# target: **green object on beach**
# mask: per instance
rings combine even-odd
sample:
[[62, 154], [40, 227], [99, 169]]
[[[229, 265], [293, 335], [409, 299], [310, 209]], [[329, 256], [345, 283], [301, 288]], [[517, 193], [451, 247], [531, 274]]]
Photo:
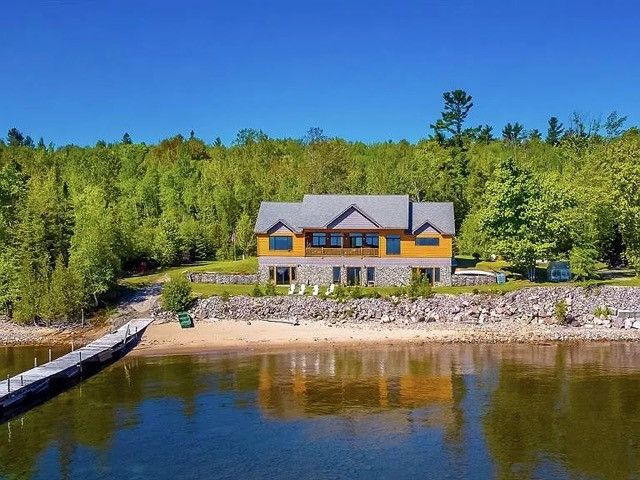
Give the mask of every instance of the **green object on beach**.
[[191, 328], [195, 325], [193, 325], [193, 321], [190, 315], [186, 312], [178, 312], [178, 317], [180, 324], [182, 328]]

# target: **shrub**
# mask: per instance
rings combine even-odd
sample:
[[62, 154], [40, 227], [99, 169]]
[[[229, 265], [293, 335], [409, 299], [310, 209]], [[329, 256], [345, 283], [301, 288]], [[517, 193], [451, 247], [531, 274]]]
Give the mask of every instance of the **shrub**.
[[220, 297], [223, 302], [225, 302], [229, 301], [230, 297], [230, 293], [228, 291], [224, 290], [221, 294]]
[[348, 293], [345, 288], [341, 285], [336, 285], [335, 290], [334, 288], [333, 296], [339, 301], [343, 301], [348, 295]]
[[565, 299], [561, 299], [555, 302], [554, 309], [554, 316], [558, 324], [565, 324], [567, 320], [568, 307], [567, 303]]
[[402, 290], [404, 294], [411, 299], [414, 299], [420, 297], [429, 297], [433, 294], [431, 285], [430, 281], [428, 277], [423, 275], [413, 275], [410, 284]]
[[594, 312], [594, 316], [601, 317], [606, 317], [613, 314], [614, 312], [606, 306], [602, 305], [597, 307], [596, 308]]
[[256, 283], [250, 294], [253, 297], [262, 297], [263, 295], [263, 293], [261, 289], [259, 284]]
[[178, 312], [186, 310], [191, 300], [191, 284], [184, 276], [180, 276], [166, 283], [163, 288], [161, 302], [164, 309], [169, 311]]
[[596, 277], [596, 269], [597, 251], [591, 248], [575, 247], [571, 250], [569, 257], [569, 261], [573, 277], [577, 280], [587, 280]]
[[271, 282], [269, 282], [265, 284], [264, 291], [264, 295], [267, 296], [273, 296], [277, 295], [275, 284]]
[[364, 295], [360, 286], [356, 285], [352, 287], [351, 287], [349, 291], [349, 294], [350, 298], [354, 299], [358, 299], [363, 297]]

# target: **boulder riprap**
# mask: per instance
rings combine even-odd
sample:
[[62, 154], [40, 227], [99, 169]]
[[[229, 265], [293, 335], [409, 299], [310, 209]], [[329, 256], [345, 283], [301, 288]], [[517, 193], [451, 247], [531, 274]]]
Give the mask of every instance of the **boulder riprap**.
[[[351, 299], [340, 302], [336, 300], [310, 296], [290, 296], [258, 297], [236, 296], [225, 300], [215, 296], [197, 301], [190, 312], [197, 319], [232, 319], [246, 321], [264, 319], [287, 319], [296, 318], [308, 321], [323, 321], [331, 323], [376, 324], [400, 324], [416, 328], [435, 322], [446, 323], [497, 324], [501, 322], [546, 325], [561, 322], [572, 327], [587, 326], [626, 328], [640, 328], [640, 321], [628, 323], [611, 315], [617, 309], [640, 310], [640, 288], [606, 286], [593, 288], [571, 287], [532, 287], [504, 294], [472, 294], [454, 295], [436, 294], [431, 297], [412, 300], [404, 298], [376, 298]], [[562, 321], [555, 317], [555, 307], [558, 302], [565, 302], [567, 306], [566, 320]], [[610, 315], [595, 315], [603, 311], [610, 311]]]

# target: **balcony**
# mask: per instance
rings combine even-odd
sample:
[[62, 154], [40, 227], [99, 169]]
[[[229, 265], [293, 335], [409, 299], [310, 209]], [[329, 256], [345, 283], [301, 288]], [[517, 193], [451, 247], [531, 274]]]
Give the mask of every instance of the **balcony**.
[[340, 247], [317, 247], [307, 246], [305, 250], [305, 255], [308, 257], [341, 256], [364, 257], [379, 257], [379, 247], [350, 247], [346, 248]]

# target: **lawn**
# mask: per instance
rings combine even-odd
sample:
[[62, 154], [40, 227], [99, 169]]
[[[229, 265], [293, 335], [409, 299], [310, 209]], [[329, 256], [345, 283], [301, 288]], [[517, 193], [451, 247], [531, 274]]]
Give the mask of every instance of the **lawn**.
[[[163, 281], [190, 272], [250, 273], [257, 273], [257, 258], [253, 257], [242, 260], [230, 260], [206, 261], [174, 267], [164, 268], [148, 274], [125, 277], [120, 280], [121, 284], [132, 287], [139, 287]], [[566, 282], [561, 284], [549, 282], [532, 282], [522, 279], [510, 279], [504, 284], [494, 284], [474, 286], [437, 286], [433, 288], [433, 293], [452, 294], [479, 293], [505, 293], [524, 288], [559, 286], [598, 286], [605, 285], [640, 286], [640, 278], [636, 277], [605, 280], [593, 280], [585, 282]], [[226, 291], [230, 296], [241, 295], [251, 295], [255, 285], [229, 285], [198, 283], [192, 283], [193, 294], [200, 297], [222, 295]], [[469, 268], [473, 267], [489, 271], [508, 270], [510, 266], [506, 261], [499, 261], [493, 262], [487, 261], [477, 262], [471, 257], [457, 257], [459, 266]], [[399, 289], [395, 287], [360, 287], [363, 294], [371, 294], [375, 292], [382, 297], [387, 297], [396, 293]], [[286, 295], [288, 287], [283, 286], [277, 288], [277, 294]], [[308, 287], [305, 295], [311, 295], [312, 288]], [[320, 296], [324, 296], [325, 286], [320, 289]]]
[[123, 278], [119, 281], [125, 285], [136, 286], [141, 286], [155, 283], [184, 274], [187, 272], [207, 272], [230, 273], [239, 273], [248, 274], [257, 272], [257, 258], [251, 257], [241, 260], [226, 260], [204, 261], [173, 267], [163, 268], [148, 274], [138, 275]]

